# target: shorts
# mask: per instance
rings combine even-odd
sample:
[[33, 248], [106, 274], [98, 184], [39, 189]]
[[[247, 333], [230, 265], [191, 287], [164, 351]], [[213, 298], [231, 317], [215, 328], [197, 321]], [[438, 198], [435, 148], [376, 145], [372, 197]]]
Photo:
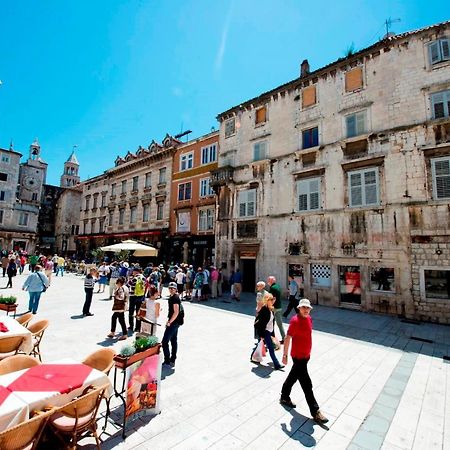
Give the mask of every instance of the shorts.
[[100, 276], [98, 282], [98, 283], [102, 285], [106, 285], [107, 283], [107, 276]]
[[182, 294], [184, 291], [184, 284], [177, 284], [177, 289], [179, 294]]

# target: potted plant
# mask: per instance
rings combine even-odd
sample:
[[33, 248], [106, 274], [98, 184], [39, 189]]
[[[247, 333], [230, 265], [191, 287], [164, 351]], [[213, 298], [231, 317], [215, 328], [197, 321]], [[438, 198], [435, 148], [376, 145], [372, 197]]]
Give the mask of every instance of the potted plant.
[[158, 353], [160, 349], [160, 344], [155, 336], [138, 336], [132, 344], [125, 344], [121, 349], [118, 355], [114, 357], [116, 367], [125, 368], [136, 362]]
[[17, 297], [13, 296], [0, 296], [0, 310], [3, 310], [7, 312], [8, 315], [12, 310], [15, 314], [18, 304], [17, 303]]

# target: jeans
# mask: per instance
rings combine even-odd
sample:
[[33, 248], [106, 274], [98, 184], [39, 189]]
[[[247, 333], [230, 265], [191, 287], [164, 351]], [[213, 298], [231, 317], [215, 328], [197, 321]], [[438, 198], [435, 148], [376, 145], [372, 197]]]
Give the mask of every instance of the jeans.
[[8, 282], [6, 286], [6, 288], [10, 287], [10, 288], [14, 287], [12, 285], [12, 280], [13, 276], [9, 274], [8, 275]]
[[282, 387], [281, 393], [281, 397], [285, 399], [290, 398], [290, 394], [293, 386], [298, 379], [304, 394], [312, 416], [316, 414], [319, 409], [319, 407], [313, 393], [311, 380], [307, 370], [307, 366], [309, 359], [301, 359], [293, 358], [293, 365], [289, 374]]
[[289, 303], [287, 307], [287, 308], [283, 314], [284, 317], [287, 317], [291, 311], [292, 310], [296, 311], [296, 309], [299, 303], [299, 302], [298, 298], [297, 300], [295, 295], [290, 295], [289, 298]]
[[264, 341], [267, 348], [269, 352], [271, 358], [274, 364], [275, 369], [277, 369], [281, 367], [281, 365], [278, 360], [275, 354], [274, 346], [272, 340], [272, 333], [266, 330], [265, 329], [264, 336]]
[[28, 308], [34, 315], [35, 313], [36, 315], [39, 304], [40, 297], [42, 292], [29, 292], [29, 306]]
[[275, 321], [280, 331], [281, 337], [283, 341], [285, 337], [285, 333], [283, 325], [281, 308], [277, 309], [274, 309], [274, 313]]
[[[134, 328], [134, 314], [138, 312], [140, 308], [142, 302], [144, 298], [143, 296], [137, 296], [131, 295], [129, 298], [129, 328], [132, 329]], [[140, 330], [141, 325], [141, 321], [137, 319], [136, 322], [136, 326], [135, 331], [139, 332]]]
[[89, 289], [85, 288], [86, 297], [85, 298], [85, 302], [83, 306], [83, 310], [82, 311], [83, 315], [91, 313], [90, 312], [90, 308], [92, 300], [93, 294], [93, 289]]
[[113, 312], [111, 319], [111, 332], [113, 333], [115, 332], [117, 319], [118, 319], [119, 323], [121, 326], [123, 335], [127, 335], [126, 325], [125, 320], [124, 312]]
[[62, 266], [58, 266], [56, 274], [57, 277], [60, 272], [61, 276], [64, 276], [64, 267]]
[[[166, 327], [162, 341], [162, 345], [164, 356], [164, 362], [167, 363], [171, 362], [174, 363], [176, 359], [177, 351], [177, 336], [179, 325], [174, 323], [167, 327]], [[170, 354], [169, 345], [169, 341], [171, 343], [172, 351]]]

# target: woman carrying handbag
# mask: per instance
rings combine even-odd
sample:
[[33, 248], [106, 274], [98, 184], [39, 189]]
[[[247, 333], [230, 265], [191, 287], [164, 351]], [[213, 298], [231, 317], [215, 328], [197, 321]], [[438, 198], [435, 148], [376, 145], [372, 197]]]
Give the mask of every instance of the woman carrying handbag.
[[251, 360], [255, 360], [257, 362], [254, 356], [255, 351], [259, 351], [262, 345], [261, 342], [265, 344], [273, 362], [275, 370], [279, 370], [285, 367], [280, 364], [276, 356], [272, 338], [274, 331], [274, 318], [273, 307], [275, 299], [272, 294], [266, 293], [261, 302], [261, 307], [256, 317], [254, 325], [256, 333], [259, 339], [258, 343], [252, 353]]

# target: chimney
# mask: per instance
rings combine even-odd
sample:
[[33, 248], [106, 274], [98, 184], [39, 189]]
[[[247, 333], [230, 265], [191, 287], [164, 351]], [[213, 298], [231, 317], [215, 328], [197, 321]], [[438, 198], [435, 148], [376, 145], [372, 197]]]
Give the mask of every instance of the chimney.
[[300, 70], [300, 77], [304, 77], [307, 76], [310, 72], [310, 68], [309, 63], [307, 59], [306, 59], [301, 63]]

